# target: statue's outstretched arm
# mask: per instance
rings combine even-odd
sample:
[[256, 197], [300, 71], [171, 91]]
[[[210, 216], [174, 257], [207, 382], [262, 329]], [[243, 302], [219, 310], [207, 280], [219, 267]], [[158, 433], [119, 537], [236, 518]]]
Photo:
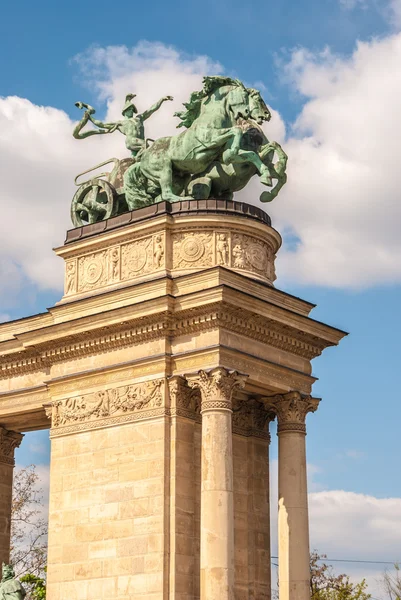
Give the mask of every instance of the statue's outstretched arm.
[[97, 132], [100, 133], [109, 133], [116, 130], [119, 124], [118, 122], [116, 123], [105, 123], [101, 121], [96, 119], [91, 115], [90, 114], [89, 119], [94, 125], [95, 125], [100, 128], [107, 130], [108, 131]]
[[[77, 102], [76, 105], [79, 108], [86, 108], [85, 112], [81, 120], [77, 124], [73, 132], [73, 137], [77, 139], [83, 139], [95, 135], [101, 134], [112, 133], [118, 127], [118, 123], [104, 123], [98, 120], [93, 117], [95, 110], [94, 108], [88, 105], [81, 102]], [[90, 121], [96, 126], [101, 129], [90, 130], [82, 133], [82, 130], [86, 125]]]
[[155, 112], [160, 108], [163, 102], [168, 101], [172, 101], [174, 97], [170, 96], [166, 96], [162, 98], [157, 102], [149, 109], [143, 112], [142, 115], [143, 120], [147, 119]]

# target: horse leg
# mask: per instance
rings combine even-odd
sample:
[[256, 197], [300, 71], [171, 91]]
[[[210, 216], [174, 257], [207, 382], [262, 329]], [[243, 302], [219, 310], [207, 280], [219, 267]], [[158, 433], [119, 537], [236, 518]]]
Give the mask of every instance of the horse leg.
[[186, 197], [180, 196], [174, 193], [173, 188], [173, 171], [171, 159], [167, 159], [164, 164], [160, 172], [159, 180], [160, 184], [161, 192], [161, 198], [163, 201], [174, 202], [185, 200], [191, 200], [191, 197]]
[[[228, 140], [227, 148], [223, 151], [222, 157], [223, 163], [229, 165], [236, 161], [236, 159], [240, 150], [240, 146], [243, 133], [241, 127], [235, 127], [229, 132], [227, 132]], [[224, 138], [222, 135], [222, 142]]]
[[239, 149], [237, 154], [232, 158], [231, 163], [240, 163], [244, 162], [253, 164], [259, 172], [260, 176], [260, 182], [270, 187], [272, 186], [272, 179], [270, 170], [267, 165], [263, 162], [257, 153], [250, 151]]

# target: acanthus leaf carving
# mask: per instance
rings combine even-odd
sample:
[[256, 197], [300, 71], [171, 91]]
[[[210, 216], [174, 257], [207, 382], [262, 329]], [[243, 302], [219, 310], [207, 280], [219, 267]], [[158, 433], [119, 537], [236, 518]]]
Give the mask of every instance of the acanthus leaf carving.
[[242, 400], [235, 399], [233, 402], [233, 432], [241, 435], [263, 437], [270, 440], [269, 427], [270, 422], [276, 417], [269, 408], [265, 408], [264, 404], [253, 398]]
[[208, 371], [200, 370], [196, 376], [187, 376], [188, 385], [193, 388], [199, 388], [201, 395], [201, 411], [215, 408], [227, 409], [231, 410], [232, 406], [232, 396], [234, 389], [244, 388], [247, 375], [240, 374], [236, 371], [229, 371], [223, 367], [218, 367]]
[[170, 378], [168, 383], [171, 405], [172, 409], [182, 409], [190, 411], [196, 414], [200, 413], [201, 402], [200, 393], [198, 389], [190, 387], [184, 377], [178, 376], [174, 376]]
[[268, 397], [263, 399], [264, 405], [277, 415], [278, 421], [278, 433], [285, 431], [294, 431], [306, 433], [306, 424], [305, 426], [306, 415], [310, 412], [314, 412], [317, 410], [320, 400], [309, 396], [304, 396], [296, 391], [292, 391], [283, 395], [279, 395]]
[[24, 436], [18, 432], [8, 430], [0, 426], [0, 463], [4, 463], [14, 465], [14, 453], [15, 449], [19, 447]]

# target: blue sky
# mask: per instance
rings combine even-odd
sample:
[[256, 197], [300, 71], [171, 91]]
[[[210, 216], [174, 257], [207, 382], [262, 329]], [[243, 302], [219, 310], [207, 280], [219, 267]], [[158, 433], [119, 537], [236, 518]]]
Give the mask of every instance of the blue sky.
[[[73, 177], [89, 149], [101, 159], [125, 148], [118, 139], [110, 150], [101, 144], [84, 146], [65, 137], [78, 115], [73, 103], [80, 98], [97, 106], [99, 114], [115, 114], [126, 90], [138, 92], [138, 102], [154, 101], [160, 94], [189, 95], [183, 78], [166, 90], [165, 74], [187, 69], [197, 78], [201, 67], [193, 66], [201, 55], [205, 69], [218, 62], [223, 70], [259, 87], [275, 113], [270, 132], [284, 143], [293, 165], [286, 191], [268, 209], [285, 242], [278, 265], [277, 287], [318, 304], [312, 317], [351, 332], [338, 348], [328, 350], [312, 364], [318, 380], [313, 393], [324, 398], [318, 412], [308, 418], [308, 460], [311, 465], [311, 493], [344, 491], [357, 494], [363, 507], [364, 497], [401, 499], [401, 479], [396, 475], [400, 457], [399, 435], [401, 416], [399, 395], [401, 275], [399, 188], [400, 184], [398, 143], [401, 120], [399, 116], [400, 6], [397, 0], [301, 0], [282, 3], [230, 0], [194, 2], [160, 1], [113, 6], [108, 2], [22, 2], [4, 5], [0, 25], [0, 97], [0, 144], [3, 160], [0, 176], [6, 188], [2, 195], [7, 218], [20, 220], [21, 238], [3, 236], [0, 297], [0, 316], [12, 319], [43, 311], [60, 298], [60, 275], [55, 276], [51, 247], [63, 243], [63, 233], [71, 226], [67, 217]], [[48, 463], [47, 431], [28, 435], [17, 456], [18, 463]], [[25, 168], [31, 185], [7, 184], [9, 169]], [[25, 251], [35, 215], [34, 206], [40, 207], [40, 219], [34, 220], [37, 235], [32, 247]], [[390, 558], [401, 558], [401, 534], [390, 545]], [[151, 72], [155, 86], [151, 91], [135, 87]], [[150, 43], [138, 53], [145, 57], [141, 63], [133, 50], [144, 40]], [[162, 114], [148, 127], [168, 127]], [[46, 164], [34, 163], [41, 149], [46, 155]], [[16, 196], [25, 209], [25, 217], [14, 206]], [[19, 104], [7, 97], [27, 99], [30, 104]], [[363, 551], [357, 546], [346, 550], [356, 556]], [[172, 45], [177, 55], [165, 57]], [[273, 436], [272, 457], [276, 457], [276, 442]], [[394, 528], [401, 525], [397, 511]], [[326, 543], [316, 532], [316, 543]], [[57, 212], [53, 191], [57, 190]], [[42, 110], [43, 105], [59, 111]], [[257, 203], [257, 182], [253, 201]], [[52, 148], [58, 148], [53, 160]]]

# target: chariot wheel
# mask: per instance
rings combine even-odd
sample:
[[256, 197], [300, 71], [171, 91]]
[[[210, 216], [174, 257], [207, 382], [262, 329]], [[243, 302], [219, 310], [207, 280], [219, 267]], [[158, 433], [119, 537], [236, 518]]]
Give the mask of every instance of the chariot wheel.
[[113, 187], [107, 181], [100, 179], [95, 179], [81, 185], [76, 192], [73, 198], [71, 206], [71, 220], [76, 227], [92, 224], [109, 218], [117, 214], [118, 210], [118, 198]]

